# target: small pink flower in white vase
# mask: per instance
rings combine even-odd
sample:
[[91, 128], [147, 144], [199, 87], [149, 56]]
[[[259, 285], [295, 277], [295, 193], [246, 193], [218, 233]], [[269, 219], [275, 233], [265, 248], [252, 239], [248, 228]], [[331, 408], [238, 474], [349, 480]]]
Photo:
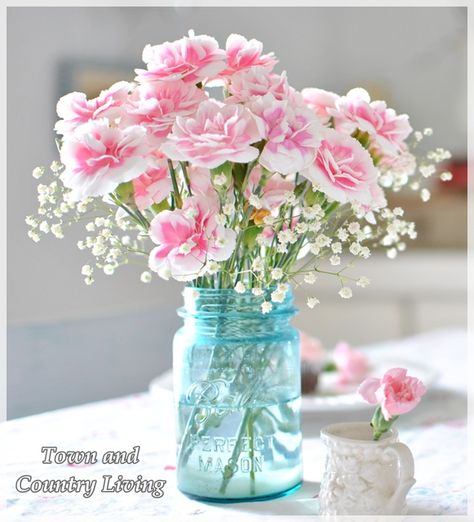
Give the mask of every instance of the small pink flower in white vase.
[[194, 196], [187, 199], [182, 209], [176, 209], [172, 211], [163, 211], [154, 218], [150, 225], [150, 237], [157, 246], [151, 252], [149, 258], [149, 268], [167, 280], [170, 276], [181, 281], [189, 281], [199, 277], [207, 261], [223, 261], [228, 259], [234, 250], [236, 239], [235, 231], [218, 224], [215, 217], [218, 209], [215, 205], [215, 201], [206, 199], [198, 196]]
[[161, 81], [172, 81], [181, 79], [187, 82], [197, 83], [209, 77], [213, 77], [222, 71], [226, 67], [225, 57], [225, 51], [219, 48], [217, 41], [212, 37], [205, 35], [195, 35], [193, 31], [189, 31], [189, 35], [173, 42], [165, 42], [155, 46], [148, 45], [143, 49], [142, 58], [147, 66], [147, 70], [136, 69], [138, 82]]
[[72, 189], [72, 197], [77, 201], [91, 196], [105, 195], [113, 191], [120, 183], [132, 180], [145, 172], [147, 165], [145, 156], [149, 150], [144, 140], [146, 130], [140, 126], [132, 126], [122, 129], [115, 127], [110, 127], [107, 119], [101, 120], [92, 120], [78, 128], [74, 134], [67, 137], [64, 142], [60, 152], [61, 160], [65, 167], [61, 179], [66, 187]]
[[[285, 201], [286, 195], [294, 190], [295, 185], [294, 182], [276, 173], [270, 176], [264, 185], [260, 197], [262, 207], [270, 211], [278, 209]], [[251, 172], [249, 178], [244, 194], [247, 199], [255, 192], [261, 180], [262, 174], [262, 169], [260, 165], [257, 165]]]
[[340, 97], [338, 95], [332, 92], [317, 88], [304, 88], [301, 92], [303, 98], [308, 107], [313, 111], [323, 124], [328, 123], [331, 117], [329, 113], [329, 109], [334, 109], [336, 100]]
[[368, 133], [373, 143], [383, 154], [396, 155], [401, 151], [404, 141], [412, 131], [407, 114], [397, 115], [395, 111], [387, 106], [384, 101], [375, 101], [371, 102], [369, 94], [363, 88], [356, 88], [349, 91], [346, 96], [340, 97], [335, 103], [335, 107], [328, 111], [334, 118], [336, 129], [351, 135], [357, 129]]
[[172, 189], [172, 182], [170, 177], [168, 164], [166, 158], [158, 153], [156, 156], [149, 157], [148, 161], [151, 166], [147, 168], [146, 172], [133, 180], [134, 199], [138, 209], [143, 210], [150, 207], [152, 204], [161, 202], [168, 197]]
[[190, 116], [195, 113], [200, 103], [208, 98], [205, 91], [181, 80], [176, 81], [147, 83], [138, 86], [128, 98], [125, 108], [125, 114], [121, 121], [121, 125], [130, 125], [137, 124], [142, 125], [146, 129], [152, 145], [159, 146], [170, 132], [177, 116]]
[[109, 88], [102, 91], [98, 97], [88, 100], [85, 94], [80, 92], [73, 92], [61, 97], [57, 104], [57, 114], [61, 119], [55, 124], [55, 129], [58, 134], [66, 135], [72, 133], [75, 129], [91, 120], [106, 118], [112, 121], [120, 117], [123, 113], [123, 105], [132, 86], [129, 82], [122, 81], [114, 84]]
[[290, 90], [285, 72], [280, 75], [270, 72], [262, 66], [258, 66], [240, 71], [232, 75], [229, 80], [230, 84], [228, 88], [231, 97], [226, 99], [226, 103], [233, 102], [247, 102], [254, 97], [264, 96], [265, 94], [270, 93], [278, 100], [283, 100], [287, 98]]
[[161, 149], [170, 159], [189, 161], [197, 167], [215, 168], [228, 161], [243, 163], [254, 161], [258, 156], [259, 150], [251, 145], [261, 140], [261, 133], [253, 116], [247, 109], [240, 105], [234, 104], [228, 105], [212, 100], [202, 102], [194, 116], [187, 118], [178, 116], [168, 139], [162, 144]]
[[374, 432], [374, 439], [378, 440], [383, 433], [389, 430], [394, 421], [402, 414], [407, 413], [415, 408], [418, 404], [426, 391], [426, 387], [419, 379], [407, 375], [407, 370], [403, 368], [394, 368], [387, 371], [382, 378], [368, 378], [361, 383], [358, 390], [363, 399], [371, 404], [378, 405], [371, 422]]
[[360, 351], [352, 348], [352, 346], [345, 342], [341, 342], [336, 345], [334, 352], [333, 358], [338, 374], [338, 383], [343, 384], [360, 383], [363, 378], [367, 375], [369, 368], [367, 357]]
[[227, 68], [221, 74], [221, 76], [230, 75], [236, 72], [258, 66], [262, 66], [269, 71], [272, 70], [277, 61], [273, 53], [263, 54], [263, 46], [260, 41], [253, 39], [248, 40], [244, 36], [236, 34], [232, 34], [227, 38], [226, 45]]
[[[342, 203], [351, 202], [357, 202], [371, 207], [373, 203], [373, 188], [377, 183], [378, 173], [368, 152], [358, 141], [351, 137], [340, 133], [332, 129], [326, 128], [323, 132], [323, 138], [312, 163], [302, 174], [311, 181], [320, 186], [322, 190], [335, 200]], [[376, 199], [379, 200], [379, 194]]]
[[284, 175], [293, 174], [301, 171], [311, 163], [316, 149], [320, 144], [322, 126], [313, 113], [305, 105], [300, 103], [301, 99], [296, 92], [289, 100], [281, 101], [277, 99], [270, 93], [251, 102], [248, 107], [258, 117], [263, 130], [264, 137], [267, 141], [258, 162], [269, 171], [276, 172]]

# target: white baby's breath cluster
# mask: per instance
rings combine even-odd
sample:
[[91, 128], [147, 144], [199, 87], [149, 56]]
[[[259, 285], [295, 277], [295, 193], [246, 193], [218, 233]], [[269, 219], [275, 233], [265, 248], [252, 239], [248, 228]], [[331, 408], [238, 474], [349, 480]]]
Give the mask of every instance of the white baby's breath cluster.
[[[32, 174], [35, 179], [48, 180], [49, 184], [40, 183], [37, 188], [39, 205], [36, 216], [29, 215], [24, 219], [29, 228], [28, 235], [33, 241], [38, 242], [45, 236], [49, 234], [58, 239], [64, 238], [64, 230], [72, 226], [83, 227], [85, 237], [77, 242], [77, 249], [88, 253], [88, 260], [80, 269], [86, 285], [94, 283], [95, 272], [99, 271], [106, 275], [113, 275], [118, 267], [129, 263], [131, 254], [139, 254], [146, 255], [145, 249], [148, 248], [149, 238], [129, 217], [121, 208], [114, 213], [114, 208], [105, 201], [89, 198], [79, 201], [73, 201], [70, 193], [57, 178], [61, 173], [63, 166], [55, 160], [48, 170], [44, 167], [38, 167], [33, 170]], [[149, 283], [153, 279], [150, 271], [143, 271], [139, 279], [144, 283]]]
[[380, 177], [379, 181], [381, 186], [397, 192], [408, 185], [412, 191], [418, 192], [422, 201], [426, 202], [430, 200], [431, 194], [429, 188], [425, 185], [428, 180], [437, 176], [441, 181], [446, 182], [452, 180], [452, 173], [443, 170], [439, 172], [439, 168], [442, 163], [452, 158], [449, 150], [439, 147], [422, 152], [417, 150], [421, 145], [425, 137], [434, 135], [432, 128], [426, 128], [422, 131], [415, 131], [412, 135], [410, 146], [410, 150], [417, 151], [416, 156], [408, 150], [404, 151], [394, 162], [383, 162], [378, 166], [380, 171]]

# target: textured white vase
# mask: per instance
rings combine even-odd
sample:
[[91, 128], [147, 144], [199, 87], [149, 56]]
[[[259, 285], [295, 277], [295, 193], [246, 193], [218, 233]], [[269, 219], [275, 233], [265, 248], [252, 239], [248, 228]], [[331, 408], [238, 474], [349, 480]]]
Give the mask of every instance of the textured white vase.
[[326, 467], [323, 477], [319, 496], [320, 500], [320, 514], [325, 515], [399, 515], [406, 514], [406, 495], [415, 482], [413, 457], [408, 447], [398, 441], [398, 433], [394, 428], [383, 435], [379, 441], [372, 441], [372, 429], [369, 423], [342, 423], [329, 425], [321, 430], [321, 437], [327, 449]]

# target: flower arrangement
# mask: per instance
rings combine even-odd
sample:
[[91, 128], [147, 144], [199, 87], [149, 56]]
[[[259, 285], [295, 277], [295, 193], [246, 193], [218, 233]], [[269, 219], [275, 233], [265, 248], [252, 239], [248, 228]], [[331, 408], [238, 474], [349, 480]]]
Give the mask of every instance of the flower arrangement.
[[403, 368], [392, 368], [385, 373], [381, 378], [367, 378], [360, 385], [358, 391], [362, 398], [369, 403], [378, 405], [371, 421], [371, 425], [373, 429], [373, 436], [374, 440], [379, 440], [382, 434], [388, 431], [401, 414], [407, 413], [415, 408], [418, 404], [426, 391], [426, 387], [419, 379], [407, 375], [407, 370]]
[[[403, 209], [387, 207], [386, 192], [409, 187], [425, 201], [431, 196], [423, 181], [436, 174], [442, 161], [450, 157], [448, 150], [438, 148], [416, 158], [414, 152], [431, 129], [413, 133], [408, 116], [388, 107], [384, 101], [372, 101], [365, 90], [358, 87], [341, 96], [314, 87], [298, 91], [289, 84], [286, 74], [274, 72], [277, 61], [273, 53], [264, 54], [260, 42], [233, 33], [222, 50], [213, 37], [191, 33], [178, 41], [146, 46], [142, 56], [147, 68], [137, 70], [135, 82], [118, 82], [90, 101], [79, 91], [62, 96], [57, 105], [59, 120], [55, 127], [60, 158], [50, 167], [51, 182], [38, 184], [39, 215], [26, 217], [30, 238], [37, 242], [47, 232], [61, 239], [67, 226], [84, 222], [87, 236], [76, 245], [90, 254], [91, 260], [81, 268], [86, 284], [91, 284], [98, 269], [109, 275], [136, 256], [147, 266], [140, 279], [150, 283], [154, 272], [164, 279], [173, 278], [199, 288], [233, 288], [240, 293], [250, 291], [261, 298], [261, 312], [269, 313], [274, 303], [282, 302], [289, 285], [314, 284], [320, 273], [335, 276], [340, 282], [339, 296], [350, 299], [353, 285], [365, 287], [369, 279], [347, 275], [354, 259], [367, 259], [374, 248], [384, 248], [391, 259], [406, 248], [405, 238], [416, 239], [415, 224], [403, 219]], [[46, 169], [40, 166], [32, 171], [35, 178], [45, 177]], [[320, 303], [315, 295], [306, 302], [311, 308]], [[448, 171], [438, 175], [446, 181], [452, 178]]]

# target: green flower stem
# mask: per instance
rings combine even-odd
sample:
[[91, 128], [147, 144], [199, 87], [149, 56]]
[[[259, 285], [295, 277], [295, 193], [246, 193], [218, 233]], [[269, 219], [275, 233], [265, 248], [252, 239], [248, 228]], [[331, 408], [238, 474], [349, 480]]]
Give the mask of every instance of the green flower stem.
[[249, 459], [251, 464], [250, 479], [250, 495], [255, 495], [255, 479], [254, 456], [254, 431], [253, 426], [254, 418], [251, 414], [247, 423], [247, 433], [249, 441]]
[[188, 191], [190, 196], [194, 195], [192, 193], [191, 185], [188, 173], [187, 172], [187, 167], [186, 162], [181, 161], [180, 164], [182, 172], [186, 185]]
[[133, 221], [146, 231], [149, 229], [149, 224], [145, 217], [137, 209], [137, 213], [136, 213], [123, 203], [120, 200], [113, 192], [110, 196], [113, 202], [127, 213]]
[[168, 165], [173, 187], [174, 197], [175, 204], [177, 208], [182, 208], [182, 199], [179, 190], [175, 171], [171, 160], [168, 160]]
[[374, 413], [373, 417], [370, 423], [373, 429], [373, 440], [378, 441], [383, 434], [390, 430], [391, 427], [398, 417], [399, 416], [395, 416], [386, 421], [385, 417], [384, 417], [380, 406], [378, 406]]

